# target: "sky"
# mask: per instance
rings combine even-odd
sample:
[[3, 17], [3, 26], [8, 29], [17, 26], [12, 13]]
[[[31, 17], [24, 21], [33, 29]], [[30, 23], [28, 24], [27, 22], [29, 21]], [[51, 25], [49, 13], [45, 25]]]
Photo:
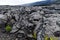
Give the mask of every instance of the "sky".
[[33, 2], [40, 1], [45, 1], [43, 0], [0, 0], [0, 5], [20, 5]]

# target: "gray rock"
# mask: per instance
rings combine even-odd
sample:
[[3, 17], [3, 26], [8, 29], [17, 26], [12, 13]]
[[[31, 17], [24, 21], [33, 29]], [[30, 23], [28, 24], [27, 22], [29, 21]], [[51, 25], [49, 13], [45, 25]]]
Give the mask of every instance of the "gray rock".
[[60, 10], [60, 5], [56, 6], [55, 7], [56, 10]]
[[20, 23], [17, 23], [16, 26], [16, 28], [19, 28], [17, 29], [21, 28]]
[[13, 24], [16, 22], [14, 21], [16, 20], [12, 19], [9, 21]]
[[13, 25], [12, 30], [11, 29], [10, 33], [13, 33], [17, 31], [18, 30], [15, 25]]
[[5, 27], [5, 22], [1, 20], [0, 21], [0, 27], [3, 27], [1, 28]]
[[57, 21], [56, 23], [60, 28], [60, 21]]
[[31, 8], [27, 7], [25, 7], [25, 11], [31, 11]]
[[32, 19], [38, 19], [42, 17], [39, 12], [33, 12], [30, 16], [34, 18]]
[[18, 14], [14, 14], [16, 20], [18, 21], [19, 17], [19, 14], [17, 13]]
[[[17, 40], [25, 40], [25, 38], [24, 37], [22, 38], [22, 36], [24, 36], [24, 34], [27, 34], [27, 36], [30, 36], [31, 37], [31, 35], [28, 34], [32, 34], [33, 32], [36, 32], [37, 33], [38, 31], [37, 40], [44, 40], [42, 39], [44, 35], [43, 34], [45, 33], [45, 34], [50, 34], [48, 36], [50, 36], [53, 35], [53, 33], [54, 31], [60, 30], [60, 14], [59, 13], [60, 13], [60, 6], [55, 4], [54, 5], [48, 5], [48, 6], [32, 6], [32, 7], [21, 7], [21, 6], [0, 6], [0, 25], [2, 28], [5, 28], [5, 23], [6, 23], [6, 21], [9, 21], [7, 23], [9, 23], [12, 24], [12, 30], [10, 31], [10, 33], [15, 33], [17, 31], [17, 33], [23, 33], [23, 34], [19, 34], [18, 37], [21, 37], [21, 38], [18, 39]], [[15, 40], [15, 38], [12, 39], [11, 37], [13, 36], [9, 34], [11, 36], [10, 38], [10, 40]], [[43, 29], [43, 26], [45, 27], [46, 30]], [[4, 35], [1, 35], [1, 36], [4, 36], [5, 35], [6, 36], [4, 32]], [[14, 15], [15, 19], [12, 18]], [[28, 40], [33, 40], [30, 38]], [[19, 30], [20, 27], [22, 30]], [[9, 40], [9, 39], [6, 38], [7, 40]], [[31, 29], [33, 32], [31, 32]], [[4, 40], [4, 39], [1, 39], [1, 40]], [[17, 20], [15, 21], [15, 19]], [[14, 36], [15, 37], [16, 35]], [[3, 38], [3, 37], [0, 37]], [[19, 18], [19, 17], [21, 17]], [[42, 17], [44, 17], [42, 18]], [[18, 20], [18, 19], [20, 19]], [[1, 32], [0, 33], [1, 34]], [[6, 9], [7, 8], [7, 9]], [[42, 15], [43, 14], [43, 15]], [[8, 20], [7, 19], [8, 19]], [[42, 20], [43, 19], [43, 20]], [[30, 21], [30, 22], [29, 22]], [[42, 22], [43, 21], [43, 22]], [[10, 22], [11, 22], [11, 23]], [[35, 26], [34, 26], [35, 25]], [[22, 28], [21, 27], [22, 27]], [[32, 29], [33, 29], [33, 30]], [[19, 31], [18, 30], [19, 30]], [[25, 36], [26, 36], [26, 35]], [[43, 35], [43, 36], [42, 35]]]
[[7, 16], [2, 14], [0, 14], [0, 19], [7, 20]]
[[39, 12], [34, 12], [30, 15], [30, 19], [28, 20], [32, 20], [33, 23], [36, 24], [39, 22], [42, 17], [42, 14], [41, 16]]

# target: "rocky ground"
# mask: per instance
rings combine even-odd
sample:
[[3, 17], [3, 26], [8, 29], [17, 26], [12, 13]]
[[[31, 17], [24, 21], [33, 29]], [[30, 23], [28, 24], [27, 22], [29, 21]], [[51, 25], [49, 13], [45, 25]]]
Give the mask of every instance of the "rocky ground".
[[[37, 40], [35, 39], [40, 40], [44, 40], [44, 35], [47, 34], [49, 36], [55, 36], [54, 33], [54, 32], [59, 31], [60, 31], [60, 4], [51, 4], [53, 5], [45, 6], [32, 6], [28, 7], [16, 6], [0, 6], [0, 40]], [[10, 25], [12, 29], [10, 30], [12, 31], [8, 32], [5, 30], [6, 25]], [[34, 38], [33, 35], [35, 32], [37, 34], [37, 38]], [[59, 38], [60, 36], [58, 36], [58, 39], [60, 40]], [[59, 34], [58, 33], [58, 35], [59, 35]]]

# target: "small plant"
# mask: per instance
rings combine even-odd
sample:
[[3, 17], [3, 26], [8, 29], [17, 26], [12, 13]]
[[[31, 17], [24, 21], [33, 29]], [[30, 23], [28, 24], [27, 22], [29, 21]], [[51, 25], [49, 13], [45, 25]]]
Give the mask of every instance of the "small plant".
[[35, 31], [33, 34], [33, 38], [35, 38], [36, 40], [37, 36]]
[[45, 35], [44, 39], [47, 40], [58, 40], [58, 37], [50, 36], [50, 37], [47, 35]]
[[11, 30], [12, 29], [10, 25], [7, 25], [5, 29], [7, 32], [10, 32]]

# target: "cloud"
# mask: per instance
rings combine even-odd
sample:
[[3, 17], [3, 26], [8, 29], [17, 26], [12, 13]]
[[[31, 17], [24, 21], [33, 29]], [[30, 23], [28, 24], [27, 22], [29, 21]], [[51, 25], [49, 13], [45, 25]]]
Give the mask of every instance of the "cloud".
[[17, 5], [21, 2], [19, 0], [0, 0], [0, 5]]
[[[31, 2], [42, 1], [42, 0], [0, 0], [0, 5], [21, 5], [21, 4], [31, 3]], [[44, 1], [44, 0], [43, 1]]]

